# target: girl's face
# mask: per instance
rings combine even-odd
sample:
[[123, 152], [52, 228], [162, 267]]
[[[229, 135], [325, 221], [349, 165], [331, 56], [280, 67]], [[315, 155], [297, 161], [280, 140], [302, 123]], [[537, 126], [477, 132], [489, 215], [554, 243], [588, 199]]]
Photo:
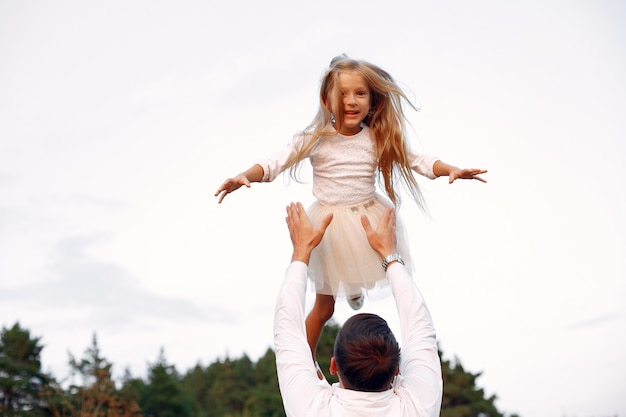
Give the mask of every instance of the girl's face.
[[363, 76], [355, 71], [341, 71], [338, 76], [338, 88], [340, 91], [343, 102], [343, 112], [338, 107], [340, 106], [334, 106], [333, 112], [336, 118], [341, 117], [341, 121], [339, 133], [343, 135], [350, 136], [357, 134], [361, 131], [361, 123], [367, 116], [370, 110], [371, 104], [371, 92]]

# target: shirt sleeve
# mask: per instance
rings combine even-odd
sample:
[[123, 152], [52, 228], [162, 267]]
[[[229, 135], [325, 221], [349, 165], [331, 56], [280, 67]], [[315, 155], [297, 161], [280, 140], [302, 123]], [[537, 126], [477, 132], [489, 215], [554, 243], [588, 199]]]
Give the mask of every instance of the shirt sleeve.
[[282, 149], [272, 155], [268, 158], [260, 159], [255, 162], [263, 168], [264, 174], [262, 182], [271, 182], [280, 174], [290, 167], [287, 166], [287, 162], [291, 156], [295, 154], [302, 145], [304, 140], [304, 136], [297, 136]]
[[443, 391], [442, 374], [434, 325], [430, 314], [422, 295], [404, 267], [397, 262], [389, 266], [387, 274], [396, 303], [400, 322], [402, 339], [401, 368], [397, 386], [393, 386], [399, 394], [413, 402], [415, 407], [422, 410], [424, 416], [439, 417]]
[[409, 150], [408, 154], [411, 168], [417, 173], [430, 179], [435, 179], [436, 177], [433, 170], [434, 163], [440, 159], [434, 156], [420, 154], [416, 153], [411, 150]]
[[303, 416], [315, 409], [319, 409], [324, 402], [328, 402], [331, 394], [331, 388], [326, 380], [320, 380], [317, 375], [306, 336], [304, 314], [305, 298], [308, 268], [306, 264], [296, 261], [289, 264], [276, 304], [274, 322], [274, 345], [279, 386], [285, 410], [287, 416]]

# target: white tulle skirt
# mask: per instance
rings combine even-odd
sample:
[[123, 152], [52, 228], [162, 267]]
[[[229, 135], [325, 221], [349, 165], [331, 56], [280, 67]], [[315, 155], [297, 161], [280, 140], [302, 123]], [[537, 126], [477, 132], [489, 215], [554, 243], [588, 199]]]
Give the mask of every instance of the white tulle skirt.
[[[376, 228], [385, 208], [393, 206], [391, 202], [377, 194], [375, 198], [353, 206], [325, 206], [316, 201], [309, 209], [308, 213], [313, 225], [319, 225], [322, 219], [329, 213], [333, 213], [333, 219], [328, 227], [320, 244], [313, 250], [309, 264], [309, 273], [318, 294], [333, 295], [336, 299], [351, 298], [363, 292], [370, 300], [378, 300], [390, 295], [389, 283], [381, 266], [381, 257], [370, 247], [360, 219], [363, 214], [367, 216], [373, 228]], [[397, 215], [396, 220], [397, 250], [404, 260], [409, 271], [413, 271], [406, 229]]]

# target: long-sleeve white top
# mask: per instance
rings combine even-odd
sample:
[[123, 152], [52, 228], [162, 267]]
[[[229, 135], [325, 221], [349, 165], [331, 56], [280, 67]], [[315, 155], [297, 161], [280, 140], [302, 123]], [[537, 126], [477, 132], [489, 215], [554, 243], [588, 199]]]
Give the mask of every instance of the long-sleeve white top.
[[[370, 200], [374, 197], [377, 164], [376, 153], [376, 146], [371, 134], [369, 127], [365, 126], [357, 135], [347, 136], [337, 133], [333, 135], [320, 137], [308, 156], [304, 154], [303, 158], [309, 158], [313, 169], [313, 194], [321, 204], [329, 206], [350, 205]], [[287, 168], [286, 163], [289, 157], [293, 155], [304, 140], [304, 136], [298, 136], [285, 147], [268, 158], [258, 160], [257, 163], [262, 166], [264, 173], [263, 182], [272, 181]], [[433, 171], [433, 166], [437, 158], [433, 156], [424, 155], [409, 151], [409, 160], [411, 167], [416, 173], [431, 179], [436, 177]]]

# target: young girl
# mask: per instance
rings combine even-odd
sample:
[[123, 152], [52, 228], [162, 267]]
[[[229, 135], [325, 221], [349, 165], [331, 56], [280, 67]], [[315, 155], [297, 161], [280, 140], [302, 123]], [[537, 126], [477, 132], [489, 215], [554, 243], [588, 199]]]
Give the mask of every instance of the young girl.
[[[362, 307], [364, 292], [371, 296], [388, 284], [379, 256], [370, 247], [360, 221], [361, 215], [366, 214], [374, 228], [386, 207], [398, 207], [399, 199], [395, 186], [399, 179], [421, 208], [425, 209], [421, 193], [412, 171], [432, 179], [441, 176], [448, 176], [450, 184], [457, 179], [474, 179], [485, 182], [479, 175], [488, 171], [479, 169], [460, 169], [429, 156], [412, 153], [405, 142], [403, 100], [413, 107], [406, 96], [387, 72], [367, 62], [354, 60], [343, 55], [333, 59], [322, 79], [320, 91], [320, 107], [311, 125], [297, 135], [287, 147], [268, 159], [261, 160], [237, 176], [226, 180], [215, 193], [221, 203], [225, 196], [243, 186], [250, 187], [251, 182], [270, 182], [289, 167], [292, 178], [296, 179], [296, 170], [302, 160], [309, 157], [313, 170], [313, 194], [317, 200], [307, 212], [315, 226], [329, 213], [333, 213], [333, 219], [321, 242], [311, 255], [309, 270], [316, 289], [315, 304], [306, 319], [307, 338], [314, 360], [317, 345], [325, 323], [332, 317], [336, 298], [346, 297], [354, 310]], [[405, 230], [398, 220], [396, 227], [398, 238], [398, 251], [407, 266], [412, 268]], [[376, 178], [381, 178], [388, 200], [376, 192]]]

